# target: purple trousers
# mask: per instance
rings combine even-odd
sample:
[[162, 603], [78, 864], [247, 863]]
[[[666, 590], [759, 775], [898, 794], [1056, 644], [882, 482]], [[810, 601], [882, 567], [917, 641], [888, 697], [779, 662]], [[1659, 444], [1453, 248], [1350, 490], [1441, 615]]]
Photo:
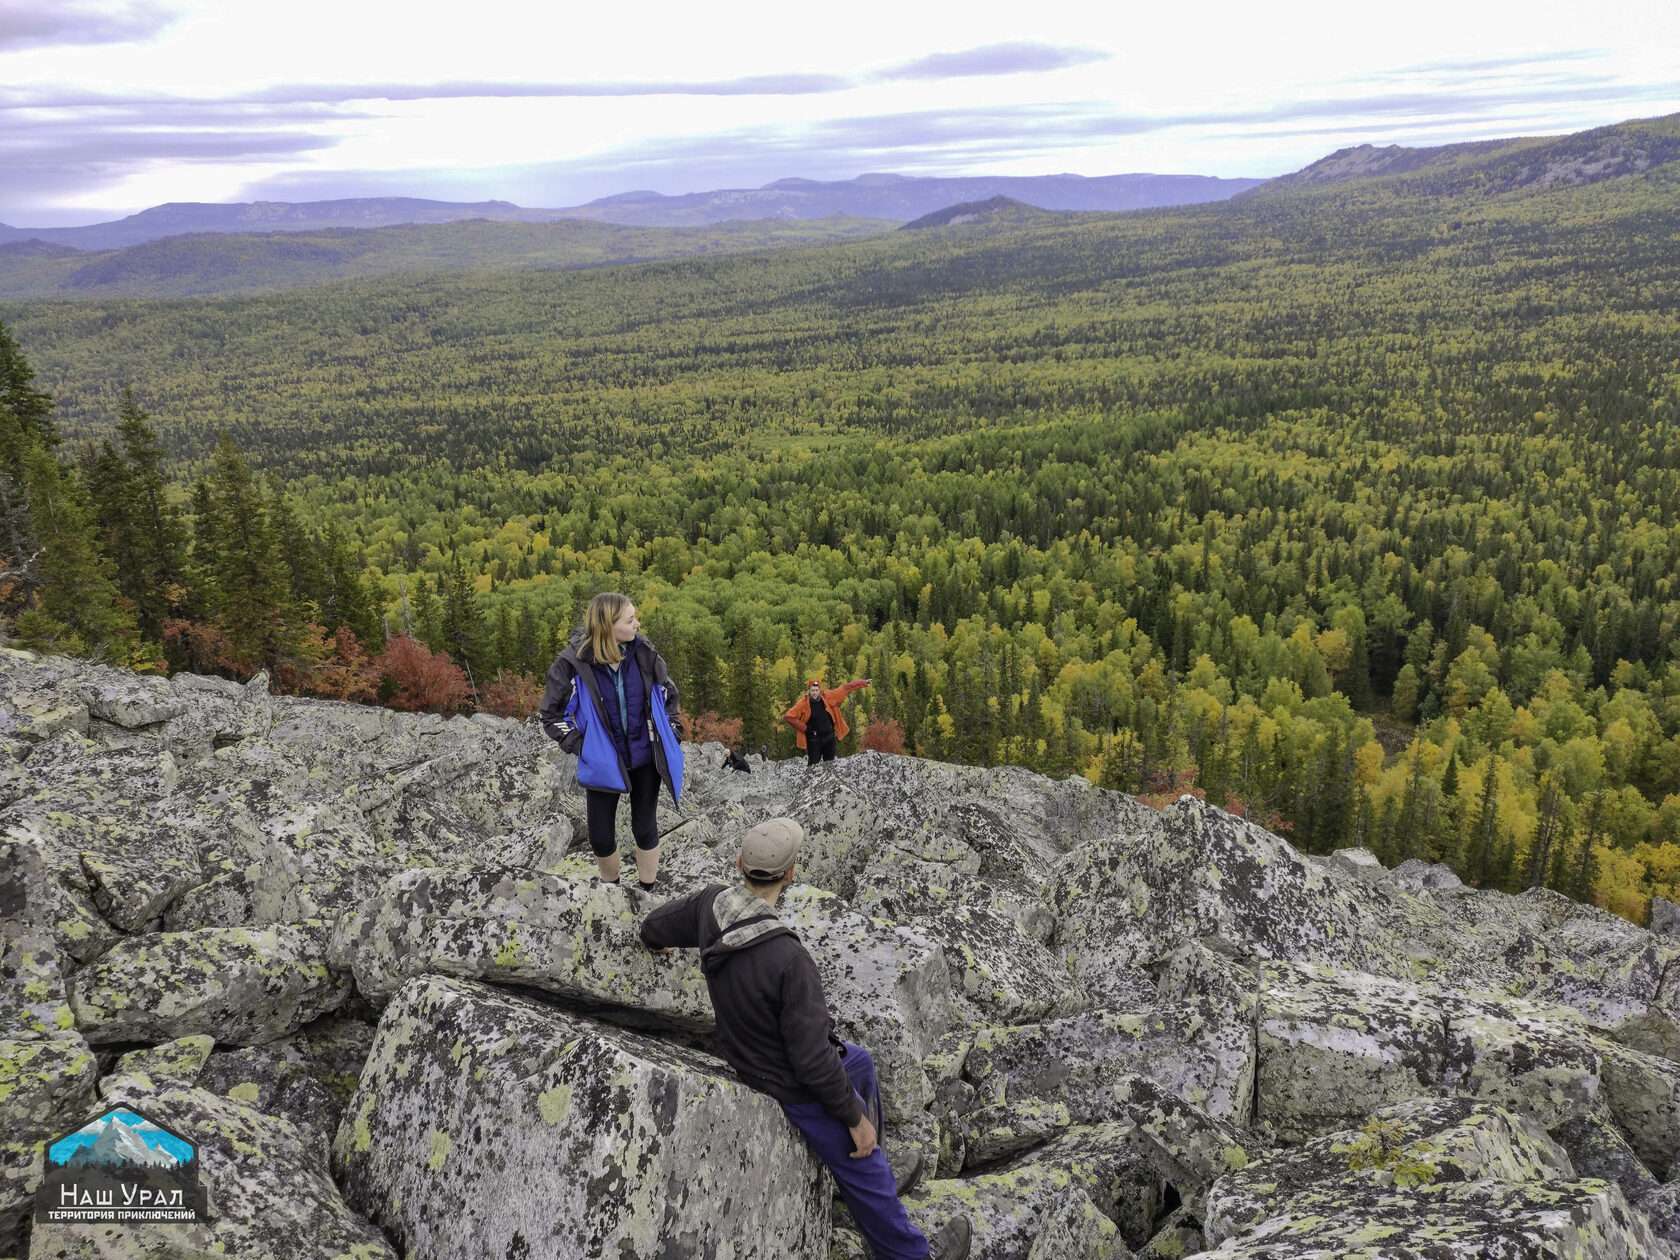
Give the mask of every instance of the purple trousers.
[[854, 1148], [848, 1127], [827, 1113], [819, 1102], [782, 1106], [785, 1113], [804, 1135], [817, 1155], [830, 1170], [846, 1203], [876, 1260], [924, 1260], [930, 1251], [927, 1239], [911, 1222], [897, 1196], [896, 1179], [879, 1144], [884, 1138], [878, 1082], [873, 1060], [865, 1048], [845, 1042], [842, 1061], [867, 1116], [877, 1128], [878, 1146], [866, 1159], [851, 1159]]

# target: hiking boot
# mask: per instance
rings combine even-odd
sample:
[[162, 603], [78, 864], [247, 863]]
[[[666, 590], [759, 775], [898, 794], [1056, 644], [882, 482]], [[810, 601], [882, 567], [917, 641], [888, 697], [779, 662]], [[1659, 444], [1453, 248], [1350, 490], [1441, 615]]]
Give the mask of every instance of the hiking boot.
[[919, 1182], [925, 1170], [926, 1163], [924, 1154], [919, 1147], [895, 1146], [887, 1155], [889, 1167], [894, 1172], [897, 1195], [901, 1197], [911, 1191]]
[[972, 1231], [969, 1218], [965, 1215], [959, 1215], [950, 1219], [930, 1241], [929, 1260], [966, 1260], [970, 1253]]

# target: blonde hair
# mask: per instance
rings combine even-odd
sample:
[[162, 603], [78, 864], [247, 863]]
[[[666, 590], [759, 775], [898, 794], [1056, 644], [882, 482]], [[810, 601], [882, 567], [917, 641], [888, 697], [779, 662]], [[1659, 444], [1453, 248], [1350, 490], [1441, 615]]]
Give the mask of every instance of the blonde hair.
[[618, 665], [623, 657], [622, 649], [612, 632], [612, 626], [631, 602], [627, 596], [617, 592], [606, 592], [595, 595], [588, 606], [585, 622], [586, 634], [595, 660], [605, 665]]

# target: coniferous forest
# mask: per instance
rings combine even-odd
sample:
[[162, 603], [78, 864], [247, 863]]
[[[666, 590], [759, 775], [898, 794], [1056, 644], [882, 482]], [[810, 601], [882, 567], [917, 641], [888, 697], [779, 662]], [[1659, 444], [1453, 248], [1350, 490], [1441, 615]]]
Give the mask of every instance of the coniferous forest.
[[[1308, 853], [1364, 843], [1386, 861], [1443, 860], [1480, 886], [1548, 886], [1640, 920], [1653, 896], [1680, 892], [1680, 120], [1660, 119], [1547, 142], [1471, 146], [1398, 176], [1263, 187], [1232, 202], [1121, 215], [1030, 214], [799, 248], [574, 271], [455, 270], [216, 299], [10, 302], [0, 305], [0, 598], [14, 642], [150, 668], [256, 673], [291, 691], [416, 708], [531, 713], [549, 660], [592, 593], [625, 589], [669, 662], [696, 734], [790, 756], [794, 739], [780, 717], [808, 677], [874, 679], [852, 698], [856, 746], [1074, 775], [1161, 801], [1192, 790], [1283, 833]], [[1644, 154], [1633, 173], [1583, 184], [1551, 176], [1615, 145]]]

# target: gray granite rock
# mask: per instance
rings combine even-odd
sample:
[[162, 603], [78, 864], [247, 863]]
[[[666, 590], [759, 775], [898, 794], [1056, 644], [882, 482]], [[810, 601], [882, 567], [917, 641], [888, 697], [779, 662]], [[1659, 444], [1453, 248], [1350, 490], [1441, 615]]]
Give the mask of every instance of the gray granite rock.
[[339, 1007], [349, 993], [347, 978], [328, 969], [325, 927], [279, 925], [265, 929], [211, 928], [175, 933], [158, 933], [126, 939], [71, 979], [69, 998], [78, 1031], [94, 1044], [142, 1040], [156, 1041], [203, 1033], [225, 1043], [248, 1045], [274, 1040]]
[[360, 1088], [337, 1133], [333, 1158], [347, 1197], [394, 1236], [407, 1253], [443, 1260], [491, 1255], [656, 1255], [777, 1256], [797, 1260], [820, 1260], [828, 1251], [830, 1181], [775, 1101], [738, 1084], [719, 1061], [675, 1045], [591, 1022], [472, 982], [426, 976], [406, 984], [386, 1008]]

